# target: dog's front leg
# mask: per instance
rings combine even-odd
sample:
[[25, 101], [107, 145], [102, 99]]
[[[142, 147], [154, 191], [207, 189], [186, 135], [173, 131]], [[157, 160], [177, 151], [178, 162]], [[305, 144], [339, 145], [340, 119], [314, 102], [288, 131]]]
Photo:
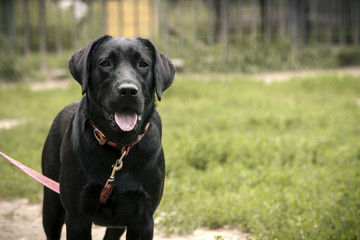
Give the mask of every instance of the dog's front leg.
[[69, 214], [67, 217], [66, 222], [67, 240], [91, 240], [91, 232], [92, 222], [90, 218], [83, 216], [73, 215]]
[[103, 240], [119, 240], [121, 236], [125, 231], [125, 228], [107, 228], [106, 233]]
[[126, 240], [152, 240], [153, 238], [154, 221], [152, 216], [144, 216], [144, 218], [142, 219], [137, 219], [137, 221], [132, 223], [127, 226]]

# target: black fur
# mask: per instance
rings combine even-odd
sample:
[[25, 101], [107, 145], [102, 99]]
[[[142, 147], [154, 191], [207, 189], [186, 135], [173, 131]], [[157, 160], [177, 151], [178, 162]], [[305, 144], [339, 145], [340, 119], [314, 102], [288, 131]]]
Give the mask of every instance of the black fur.
[[[69, 66], [72, 76], [80, 83], [84, 97], [80, 100], [68, 106], [58, 114], [52, 125], [43, 150], [42, 167], [44, 175], [60, 182], [60, 195], [44, 188], [43, 223], [47, 239], [59, 239], [62, 226], [66, 222], [68, 240], [91, 239], [91, 227], [93, 223], [107, 227], [104, 239], [119, 239], [126, 227], [126, 239], [153, 239], [153, 215], [160, 202], [163, 191], [165, 171], [164, 155], [161, 143], [161, 121], [154, 104], [155, 93], [160, 101], [162, 92], [170, 86], [174, 78], [175, 70], [172, 64], [163, 54], [159, 53], [149, 40], [138, 38], [116, 38], [109, 36], [103, 36], [79, 51], [70, 59]], [[124, 167], [116, 173], [114, 189], [106, 204], [100, 204], [99, 199], [101, 190], [109, 177], [114, 163], [121, 155], [120, 150], [108, 145], [100, 146], [93, 134], [91, 120], [109, 138], [124, 145], [132, 144], [137, 136], [143, 132], [146, 123], [150, 122], [150, 127], [142, 140], [131, 148], [130, 153], [123, 159]], [[132, 131], [123, 131], [114, 123], [113, 113], [129, 109], [141, 117]], [[139, 91], [136, 96], [123, 96], [118, 92], [123, 83], [133, 86]]]

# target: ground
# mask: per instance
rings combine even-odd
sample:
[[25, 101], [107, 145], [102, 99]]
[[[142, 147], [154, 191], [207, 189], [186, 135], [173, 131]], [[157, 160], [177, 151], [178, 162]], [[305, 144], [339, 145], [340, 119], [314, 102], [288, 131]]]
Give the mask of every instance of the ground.
[[[26, 199], [19, 199], [14, 201], [0, 200], [0, 239], [23, 240], [39, 240], [46, 239], [42, 226], [42, 222], [41, 213], [42, 211], [40, 203], [32, 204]], [[223, 240], [240, 240], [247, 239], [250, 235], [241, 232], [235, 229], [225, 228], [214, 230], [203, 228], [197, 230], [191, 235], [180, 236], [176, 235], [167, 236], [155, 230], [155, 234], [154, 239], [161, 240], [214, 240], [217, 236], [221, 236]], [[93, 230], [92, 235], [94, 240], [103, 239], [105, 228], [96, 226], [93, 226]], [[61, 240], [65, 240], [65, 228], [64, 228]]]
[[[41, 221], [41, 203], [34, 204], [30, 203], [25, 198], [12, 201], [4, 200], [0, 200], [0, 239], [31, 240], [38, 240], [45, 239]], [[251, 238], [251, 235], [243, 233], [236, 229], [224, 228], [213, 230], [202, 228], [195, 231], [192, 235], [182, 236], [173, 235], [171, 236], [167, 236], [156, 230], [154, 239], [167, 240], [176, 240], [174, 239], [183, 240], [189, 239], [194, 240], [212, 240], [216, 239], [233, 240], [239, 240]], [[346, 69], [315, 71], [276, 72], [270, 73], [263, 73], [255, 75], [254, 78], [258, 80], [265, 81], [268, 85], [275, 81], [284, 81], [294, 77], [302, 77], [311, 76], [318, 74], [336, 73], [340, 75], [349, 74], [349, 75], [360, 76], [360, 68], [346, 68]], [[31, 86], [34, 91], [39, 91], [51, 88], [61, 87], [66, 87], [66, 82], [50, 80], [42, 84], [37, 83], [32, 85]], [[23, 123], [23, 121], [16, 119], [2, 119], [0, 122], [0, 128], [7, 129]], [[92, 236], [93, 234], [93, 239], [102, 239], [105, 228], [94, 226]], [[65, 239], [65, 232], [62, 239]]]

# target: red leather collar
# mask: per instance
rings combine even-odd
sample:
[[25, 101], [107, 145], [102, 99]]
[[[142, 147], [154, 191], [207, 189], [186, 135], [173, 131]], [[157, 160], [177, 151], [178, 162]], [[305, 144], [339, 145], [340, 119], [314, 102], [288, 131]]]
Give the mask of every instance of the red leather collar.
[[104, 145], [107, 144], [120, 150], [122, 155], [126, 150], [126, 156], [129, 152], [131, 147], [132, 147], [142, 140], [141, 139], [144, 137], [144, 136], [148, 130], [150, 125], [150, 122], [148, 122], [145, 126], [144, 131], [143, 133], [138, 135], [136, 140], [130, 145], [123, 145], [119, 143], [117, 143], [113, 141], [104, 135], [104, 134], [92, 121], [91, 123], [92, 127], [95, 138], [96, 138], [100, 145]]
[[[101, 204], [105, 204], [110, 196], [112, 192], [114, 187], [113, 183], [115, 179], [115, 173], [122, 168], [122, 160], [129, 152], [131, 147], [132, 147], [139, 142], [140, 142], [148, 130], [150, 125], [149, 121], [145, 126], [144, 131], [143, 133], [138, 135], [136, 140], [130, 145], [123, 145], [110, 140], [110, 139], [105, 136], [101, 130], [99, 130], [97, 126], [92, 122], [91, 123], [92, 127], [95, 138], [97, 139], [100, 145], [104, 145], [107, 144], [111, 146], [121, 150], [121, 155], [122, 155], [120, 159], [116, 160], [116, 164], [113, 165], [113, 170], [111, 175], [107, 181], [100, 194], [100, 198], [99, 201]], [[118, 160], [119, 162], [119, 166], [117, 166], [118, 164]]]

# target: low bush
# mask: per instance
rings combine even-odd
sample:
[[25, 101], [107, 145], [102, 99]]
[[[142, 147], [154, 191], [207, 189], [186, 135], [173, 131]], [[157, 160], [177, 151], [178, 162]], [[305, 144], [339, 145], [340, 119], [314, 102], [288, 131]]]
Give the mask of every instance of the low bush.
[[360, 49], [356, 48], [347, 48], [340, 50], [338, 54], [337, 53], [338, 62], [339, 66], [359, 66], [360, 64]]

